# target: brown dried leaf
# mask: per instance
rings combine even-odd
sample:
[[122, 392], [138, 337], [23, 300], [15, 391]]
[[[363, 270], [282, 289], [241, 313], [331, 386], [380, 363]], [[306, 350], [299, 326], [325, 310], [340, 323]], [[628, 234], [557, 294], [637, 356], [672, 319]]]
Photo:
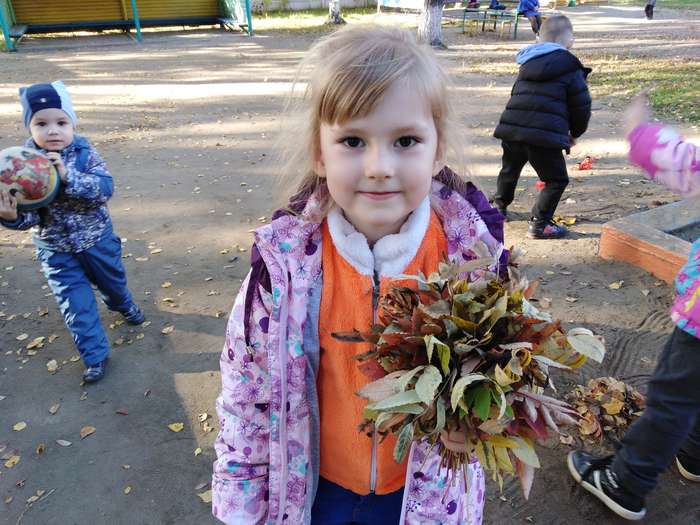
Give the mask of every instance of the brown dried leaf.
[[80, 436], [81, 440], [84, 439], [89, 436], [95, 432], [96, 432], [96, 428], [88, 425], [88, 426], [83, 427], [80, 432]]

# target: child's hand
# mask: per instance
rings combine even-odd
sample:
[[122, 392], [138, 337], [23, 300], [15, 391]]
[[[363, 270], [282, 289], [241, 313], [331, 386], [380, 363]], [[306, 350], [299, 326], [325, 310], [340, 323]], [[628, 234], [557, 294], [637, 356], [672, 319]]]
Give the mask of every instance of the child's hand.
[[60, 153], [56, 152], [47, 152], [46, 157], [50, 160], [54, 167], [57, 171], [60, 178], [62, 182], [66, 183], [66, 169], [64, 164], [61, 158]]
[[635, 96], [623, 115], [623, 123], [626, 136], [639, 125], [651, 121], [651, 111], [649, 105], [649, 100], [648, 96], [649, 90], [645, 89], [636, 96]]
[[7, 221], [15, 221], [17, 218], [17, 200], [10, 194], [0, 189], [0, 218]]

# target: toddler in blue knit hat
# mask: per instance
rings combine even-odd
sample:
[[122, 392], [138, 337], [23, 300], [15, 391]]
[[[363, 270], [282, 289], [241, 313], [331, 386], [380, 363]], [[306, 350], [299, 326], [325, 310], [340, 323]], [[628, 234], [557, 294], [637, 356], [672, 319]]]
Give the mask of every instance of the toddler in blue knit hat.
[[10, 229], [23, 230], [35, 227], [34, 240], [44, 273], [55, 296], [64, 319], [86, 367], [82, 377], [87, 383], [103, 379], [110, 348], [106, 335], [101, 325], [92, 285], [97, 287], [107, 307], [122, 314], [129, 324], [142, 324], [146, 318], [128, 291], [125, 271], [121, 259], [121, 240], [114, 232], [106, 203], [113, 194], [113, 181], [104, 161], [87, 139], [75, 133], [77, 120], [68, 92], [61, 80], [47, 84], [36, 84], [19, 90], [24, 122], [30, 134], [26, 146], [37, 150], [50, 159], [60, 176], [61, 184], [58, 195], [48, 206], [32, 211], [18, 211], [15, 197], [0, 189], [0, 224]]

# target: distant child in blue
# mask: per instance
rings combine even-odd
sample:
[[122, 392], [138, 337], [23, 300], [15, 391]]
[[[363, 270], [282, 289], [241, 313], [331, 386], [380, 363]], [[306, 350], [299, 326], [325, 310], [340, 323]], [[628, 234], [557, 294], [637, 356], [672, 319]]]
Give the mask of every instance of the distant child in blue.
[[540, 5], [538, 0], [520, 0], [518, 7], [518, 13], [527, 17], [531, 24], [532, 30], [538, 38], [542, 21], [539, 11]]
[[74, 133], [77, 121], [68, 92], [61, 80], [48, 84], [36, 84], [19, 90], [24, 122], [31, 135], [25, 146], [38, 150], [51, 160], [61, 179], [61, 187], [57, 196], [50, 205], [35, 211], [18, 211], [16, 198], [0, 189], [0, 224], [10, 229], [25, 230], [35, 226], [34, 241], [42, 268], [86, 367], [83, 376], [84, 382], [96, 382], [103, 378], [110, 349], [107, 337], [102, 327], [92, 285], [98, 288], [106, 305], [110, 310], [120, 312], [129, 324], [137, 325], [144, 322], [145, 316], [134, 302], [128, 289], [126, 275], [121, 259], [121, 240], [114, 232], [106, 203], [113, 193], [113, 181], [104, 161], [87, 139]]

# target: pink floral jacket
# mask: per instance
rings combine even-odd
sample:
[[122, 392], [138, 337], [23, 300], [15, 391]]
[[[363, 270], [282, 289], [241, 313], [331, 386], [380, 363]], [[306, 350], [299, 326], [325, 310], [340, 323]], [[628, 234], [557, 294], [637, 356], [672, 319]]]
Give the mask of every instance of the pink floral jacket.
[[[642, 124], [633, 130], [629, 136], [631, 161], [643, 168], [651, 179], [686, 197], [698, 197], [700, 193], [700, 147], [684, 141], [672, 128], [656, 124]], [[677, 296], [671, 311], [672, 318], [679, 328], [696, 337], [700, 337], [700, 238], [692, 244], [689, 260], [676, 277], [676, 286]]]
[[[216, 402], [221, 426], [215, 445], [217, 456], [214, 466], [212, 487], [214, 516], [225, 523], [245, 525], [280, 524], [301, 525], [310, 523], [312, 506], [318, 479], [318, 405], [315, 388], [318, 350], [318, 338], [309, 327], [317, 326], [318, 309], [314, 314], [312, 304], [322, 284], [320, 219], [317, 195], [309, 195], [298, 209], [299, 215], [277, 214], [274, 221], [256, 231], [252, 268], [237, 297], [228, 323], [225, 344], [221, 358], [222, 391]], [[484, 500], [484, 474], [479, 463], [471, 463], [465, 475], [458, 475], [454, 483], [439, 468], [439, 456], [423, 445], [414, 445], [409, 454], [401, 524], [410, 525], [477, 525], [481, 523]], [[476, 188], [445, 169], [432, 183], [431, 205], [441, 219], [448, 241], [448, 256], [455, 261], [473, 259], [478, 241], [505, 265], [508, 253], [503, 248], [503, 219]]]

